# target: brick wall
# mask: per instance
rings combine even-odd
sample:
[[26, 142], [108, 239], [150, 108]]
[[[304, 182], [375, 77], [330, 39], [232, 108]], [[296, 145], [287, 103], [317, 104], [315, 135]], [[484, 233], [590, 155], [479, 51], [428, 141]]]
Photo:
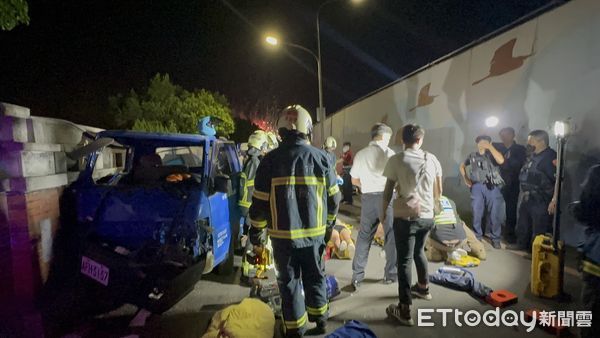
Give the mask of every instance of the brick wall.
[[[83, 169], [82, 162], [69, 160], [65, 154], [83, 144], [83, 131], [98, 132], [98, 129], [76, 125], [67, 121], [30, 116], [29, 109], [0, 102], [0, 336], [6, 330], [20, 336], [39, 337], [44, 335], [42, 319], [35, 305], [41, 287], [48, 277], [52, 256], [53, 239], [59, 227], [59, 200], [65, 186], [77, 178], [79, 170]], [[108, 159], [104, 164], [109, 169], [111, 163]]]

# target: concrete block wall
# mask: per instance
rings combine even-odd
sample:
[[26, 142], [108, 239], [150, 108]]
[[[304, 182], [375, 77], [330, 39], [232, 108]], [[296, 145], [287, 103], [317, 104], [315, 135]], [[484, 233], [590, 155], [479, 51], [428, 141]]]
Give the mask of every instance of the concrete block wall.
[[[83, 169], [83, 161], [75, 161], [68, 159], [66, 153], [85, 143], [84, 132], [98, 133], [99, 129], [76, 125], [67, 121], [31, 116], [29, 109], [11, 104], [0, 103], [0, 332], [2, 332], [2, 325], [6, 325], [11, 332], [33, 337], [43, 336], [42, 319], [35, 305], [41, 287], [48, 277], [52, 255], [54, 237], [60, 225], [60, 197], [65, 186], [77, 179], [79, 171]], [[103, 168], [110, 169], [114, 162], [110, 153], [104, 155]]]

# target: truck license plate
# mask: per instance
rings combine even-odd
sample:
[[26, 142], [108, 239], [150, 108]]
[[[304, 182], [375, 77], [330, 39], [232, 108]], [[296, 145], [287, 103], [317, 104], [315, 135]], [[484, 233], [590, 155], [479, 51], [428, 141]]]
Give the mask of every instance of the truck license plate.
[[85, 256], [82, 256], [81, 267], [81, 273], [102, 284], [106, 286], [108, 285], [109, 277], [109, 268]]

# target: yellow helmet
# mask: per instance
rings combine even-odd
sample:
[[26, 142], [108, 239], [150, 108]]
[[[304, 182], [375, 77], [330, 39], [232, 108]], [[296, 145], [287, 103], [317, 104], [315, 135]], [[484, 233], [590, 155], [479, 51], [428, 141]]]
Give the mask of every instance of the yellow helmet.
[[272, 132], [267, 132], [266, 135], [267, 140], [268, 144], [268, 149], [271, 150], [272, 150], [278, 147], [279, 143], [276, 134]]
[[267, 141], [266, 134], [262, 131], [257, 131], [252, 134], [251, 135], [248, 140], [248, 145], [249, 147], [253, 147], [260, 150], [264, 150], [264, 147], [265, 149], [267, 145]]
[[312, 133], [312, 119], [308, 111], [299, 105], [292, 105], [283, 109], [278, 119], [277, 124], [277, 129], [295, 130], [310, 137]]
[[328, 136], [326, 140], [324, 146], [327, 149], [335, 150], [335, 149], [337, 146], [337, 142], [335, 138], [331, 136]]

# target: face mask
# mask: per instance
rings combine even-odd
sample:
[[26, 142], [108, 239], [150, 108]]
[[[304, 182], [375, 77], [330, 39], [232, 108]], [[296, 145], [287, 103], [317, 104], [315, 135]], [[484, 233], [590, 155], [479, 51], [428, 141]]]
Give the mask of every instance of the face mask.
[[343, 147], [343, 152], [348, 152], [349, 151], [349, 147], [345, 146], [347, 147]]
[[532, 145], [528, 144], [526, 147], [528, 154], [534, 154], [536, 149], [536, 147]]

